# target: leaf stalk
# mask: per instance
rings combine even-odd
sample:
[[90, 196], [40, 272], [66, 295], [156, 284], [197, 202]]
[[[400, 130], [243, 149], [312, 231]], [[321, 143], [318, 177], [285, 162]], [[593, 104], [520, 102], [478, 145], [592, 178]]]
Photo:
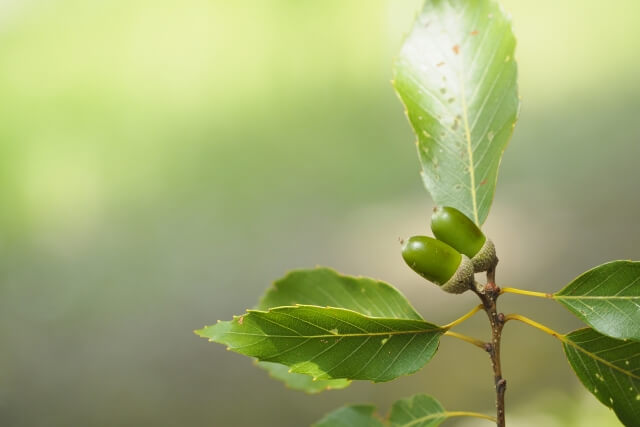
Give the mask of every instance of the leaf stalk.
[[450, 329], [459, 324], [470, 318], [483, 308], [483, 304], [480, 304], [461, 317], [441, 327], [444, 329]]
[[451, 331], [446, 331], [443, 335], [456, 338], [472, 344], [484, 350], [486, 350], [487, 346], [488, 343], [478, 339], [465, 335]]
[[493, 422], [497, 422], [496, 418], [495, 417], [479, 413], [463, 411], [448, 411], [444, 413], [448, 418], [451, 417], [471, 417], [485, 419]]
[[504, 293], [510, 293], [523, 295], [536, 297], [550, 299], [554, 299], [553, 294], [533, 291], [524, 290], [516, 288], [504, 287], [506, 288], [501, 288], [501, 294]]
[[522, 322], [539, 330], [548, 334], [549, 335], [553, 336], [561, 341], [565, 342], [565, 335], [561, 334], [546, 326], [542, 324], [524, 316], [517, 314], [510, 314], [505, 316], [504, 317], [504, 321], [515, 320]]

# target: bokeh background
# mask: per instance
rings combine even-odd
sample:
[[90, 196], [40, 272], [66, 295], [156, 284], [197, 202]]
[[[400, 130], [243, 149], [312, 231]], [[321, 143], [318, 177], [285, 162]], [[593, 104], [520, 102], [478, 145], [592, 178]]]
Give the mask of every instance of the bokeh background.
[[[444, 338], [439, 355], [418, 374], [384, 384], [356, 383], [347, 389], [310, 396], [284, 388], [245, 358], [195, 336], [192, 330], [239, 313], [254, 305], [270, 283], [290, 269], [326, 264], [348, 274], [371, 276], [397, 285], [428, 320], [444, 324], [476, 304], [473, 295], [447, 296], [405, 268], [399, 255], [398, 238], [427, 231], [432, 202], [421, 184], [411, 130], [390, 84], [392, 60], [422, 1], [362, 0], [183, 1], [159, 0], [1, 0], [0, 9], [0, 426], [305, 426], [346, 402], [374, 402], [385, 412], [394, 400], [423, 391], [437, 396], [448, 409], [494, 412], [491, 372], [486, 355], [461, 342]], [[519, 123], [502, 164], [495, 202], [485, 229], [497, 245], [500, 259], [499, 284], [554, 292], [583, 271], [611, 259], [640, 259], [640, 120], [640, 31], [637, 0], [502, 1], [514, 18], [523, 104]], [[524, 325], [510, 324], [505, 331], [503, 364], [508, 381], [509, 418], [513, 426], [618, 426], [615, 416], [584, 391], [570, 370], [557, 341]], [[502, 310], [529, 315], [565, 333], [580, 324], [553, 302], [505, 295]], [[462, 332], [487, 337], [486, 321], [479, 316], [461, 327]], [[475, 425], [481, 421], [457, 421], [450, 425]]]

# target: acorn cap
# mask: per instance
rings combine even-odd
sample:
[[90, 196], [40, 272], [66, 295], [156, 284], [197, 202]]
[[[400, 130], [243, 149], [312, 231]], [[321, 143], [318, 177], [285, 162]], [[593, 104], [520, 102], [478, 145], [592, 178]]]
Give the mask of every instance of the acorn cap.
[[483, 272], [488, 270], [496, 266], [498, 262], [495, 246], [491, 240], [487, 238], [483, 246], [473, 258], [471, 258], [475, 272]]
[[462, 254], [462, 260], [457, 270], [448, 282], [441, 286], [441, 289], [449, 293], [458, 294], [462, 293], [472, 288], [475, 282], [474, 277], [474, 264], [466, 255]]

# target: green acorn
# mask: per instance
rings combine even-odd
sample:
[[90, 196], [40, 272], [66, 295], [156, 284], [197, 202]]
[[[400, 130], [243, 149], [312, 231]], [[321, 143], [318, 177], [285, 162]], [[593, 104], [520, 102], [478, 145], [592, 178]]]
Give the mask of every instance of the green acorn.
[[462, 293], [474, 286], [474, 271], [472, 261], [465, 255], [461, 254], [446, 243], [426, 236], [414, 236], [403, 242], [402, 255], [407, 265], [424, 278], [438, 285], [445, 291], [451, 293]]
[[436, 238], [448, 244], [471, 259], [475, 272], [482, 272], [496, 266], [498, 260], [493, 242], [485, 236], [475, 223], [458, 210], [452, 207], [435, 207], [431, 221], [431, 228]]

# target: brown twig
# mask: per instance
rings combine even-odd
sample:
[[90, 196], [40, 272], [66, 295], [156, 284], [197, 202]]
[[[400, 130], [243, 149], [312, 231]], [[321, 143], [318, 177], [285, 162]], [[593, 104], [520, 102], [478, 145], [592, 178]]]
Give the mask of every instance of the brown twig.
[[494, 374], [494, 381], [496, 393], [496, 423], [497, 427], [505, 427], [505, 394], [507, 382], [502, 376], [500, 353], [501, 336], [505, 318], [502, 313], [498, 313], [496, 301], [500, 293], [500, 289], [495, 283], [495, 266], [487, 271], [487, 284], [481, 289], [474, 290], [482, 302], [483, 308], [489, 319], [492, 332], [492, 341], [486, 345], [485, 350], [489, 353]]

